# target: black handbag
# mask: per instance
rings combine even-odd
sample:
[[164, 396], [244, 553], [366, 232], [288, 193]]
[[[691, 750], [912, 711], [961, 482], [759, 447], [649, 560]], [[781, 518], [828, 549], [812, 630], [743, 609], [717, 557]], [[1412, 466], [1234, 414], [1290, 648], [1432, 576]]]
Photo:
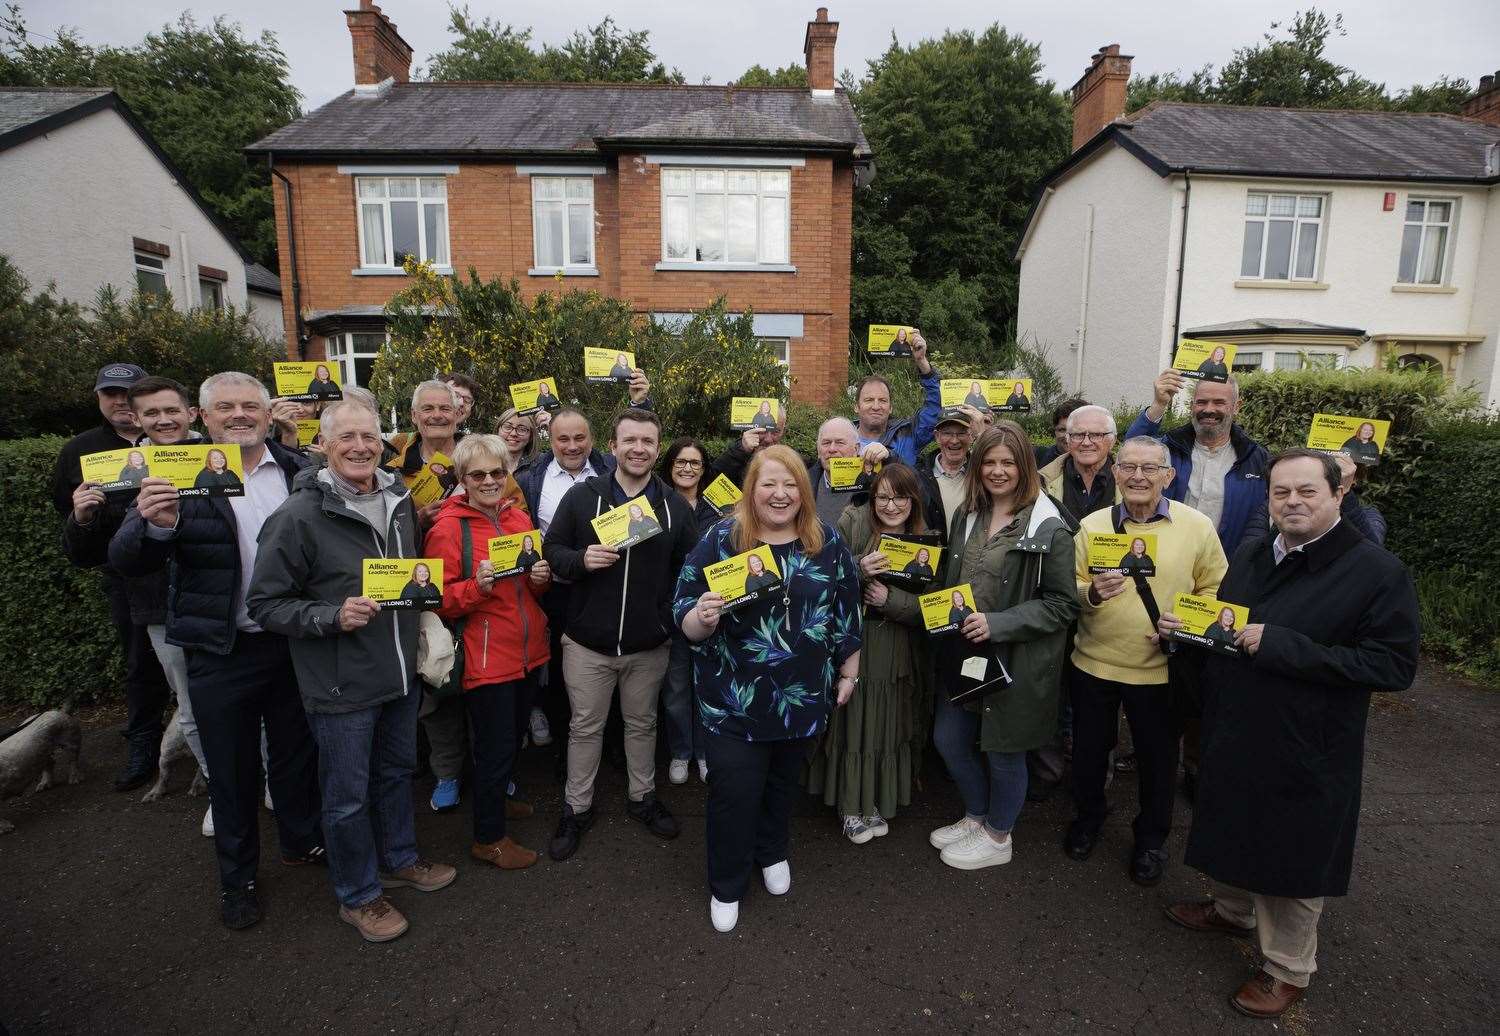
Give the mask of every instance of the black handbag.
[[[448, 679], [441, 687], [423, 681], [427, 694], [431, 697], [441, 700], [458, 695], [462, 689], [465, 653], [463, 636], [468, 617], [462, 617], [448, 624], [454, 640], [454, 663]], [[466, 580], [472, 576], [473, 566], [473, 548], [470, 536], [471, 518], [460, 518], [461, 530], [461, 577]]]

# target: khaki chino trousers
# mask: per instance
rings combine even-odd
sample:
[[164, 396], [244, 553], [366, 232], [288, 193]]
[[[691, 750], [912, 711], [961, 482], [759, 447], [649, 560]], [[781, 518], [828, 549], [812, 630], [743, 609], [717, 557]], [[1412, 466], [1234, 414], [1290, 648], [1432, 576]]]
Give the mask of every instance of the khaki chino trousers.
[[571, 710], [565, 801], [576, 814], [590, 809], [602, 748], [603, 733], [615, 687], [620, 689], [630, 800], [639, 801], [654, 791], [658, 697], [669, 660], [669, 641], [649, 650], [618, 656], [602, 654], [581, 645], [563, 635], [563, 674]]
[[1325, 901], [1324, 897], [1302, 899], [1255, 894], [1215, 881], [1212, 894], [1217, 912], [1227, 920], [1243, 928], [1256, 930], [1260, 948], [1265, 961], [1262, 969], [1269, 975], [1294, 986], [1306, 989], [1316, 968], [1317, 929]]

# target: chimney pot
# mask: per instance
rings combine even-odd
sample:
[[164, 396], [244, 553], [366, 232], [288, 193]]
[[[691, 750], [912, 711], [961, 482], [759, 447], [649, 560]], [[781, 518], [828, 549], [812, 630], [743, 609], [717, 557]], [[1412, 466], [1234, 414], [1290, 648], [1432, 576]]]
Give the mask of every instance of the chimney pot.
[[1493, 126], [1500, 126], [1500, 70], [1492, 75], [1481, 75], [1475, 92], [1465, 100], [1462, 106], [1462, 114]]
[[816, 22], [828, 22], [828, 9], [825, 7], [819, 7], [816, 12]]

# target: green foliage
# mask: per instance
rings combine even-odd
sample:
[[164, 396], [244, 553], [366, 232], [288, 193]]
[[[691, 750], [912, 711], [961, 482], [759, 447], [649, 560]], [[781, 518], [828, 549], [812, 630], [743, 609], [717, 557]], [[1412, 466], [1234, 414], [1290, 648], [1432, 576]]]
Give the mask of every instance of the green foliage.
[[300, 94], [289, 84], [289, 66], [274, 34], [265, 31], [257, 38], [246, 37], [238, 24], [217, 17], [210, 25], [199, 25], [188, 12], [132, 47], [94, 46], [83, 42], [75, 29], [58, 28], [52, 42], [32, 43], [18, 5], [10, 4], [0, 22], [0, 86], [113, 86], [157, 142], [256, 260], [275, 268], [277, 243], [269, 175], [262, 164], [247, 161], [243, 148], [300, 116]]
[[1419, 604], [1424, 650], [1474, 678], [1500, 687], [1500, 599], [1494, 592], [1494, 569], [1478, 572], [1465, 568], [1414, 571]]
[[1470, 90], [1467, 80], [1443, 78], [1429, 85], [1414, 85], [1391, 96], [1384, 84], [1368, 80], [1330, 59], [1325, 52], [1330, 39], [1347, 36], [1341, 13], [1330, 18], [1316, 7], [1296, 13], [1281, 36], [1274, 34], [1284, 26], [1274, 21], [1260, 43], [1238, 48], [1216, 77], [1208, 64], [1184, 78], [1177, 72], [1132, 78], [1127, 89], [1127, 111], [1136, 110], [1155, 100], [1181, 101], [1296, 108], [1363, 109], [1458, 113]]
[[805, 65], [791, 64], [772, 70], [757, 64], [746, 70], [733, 84], [742, 87], [786, 87], [805, 88], [808, 84]]
[[263, 337], [246, 311], [197, 309], [185, 313], [173, 307], [170, 299], [139, 293], [124, 302], [108, 286], [99, 292], [92, 310], [55, 298], [48, 289], [30, 297], [27, 283], [6, 257], [0, 254], [0, 384], [6, 385], [11, 402], [0, 410], [0, 438], [48, 434], [71, 434], [100, 421], [92, 390], [97, 370], [107, 362], [125, 360], [137, 363], [151, 373], [174, 378], [193, 389], [210, 374], [232, 368], [269, 380], [272, 361], [285, 358], [284, 346]]
[[0, 705], [54, 706], [77, 693], [86, 698], [114, 692], [123, 677], [123, 665], [97, 572], [74, 569], [60, 552], [59, 519], [50, 499], [51, 476], [63, 438], [51, 437], [0, 442], [0, 568], [4, 581], [0, 596], [0, 655], [6, 662], [0, 669]]
[[454, 38], [447, 49], [432, 56], [425, 70], [418, 69], [416, 77], [436, 81], [633, 82], [683, 83], [683, 76], [677, 69], [668, 70], [657, 58], [650, 45], [650, 33], [643, 30], [622, 30], [610, 17], [584, 31], [575, 31], [560, 47], [544, 43], [539, 51], [533, 44], [531, 28], [521, 28], [487, 17], [474, 19], [467, 6], [450, 7], [449, 32]]
[[870, 323], [907, 322], [925, 328], [943, 313], [954, 323], [956, 341], [942, 343], [952, 351], [989, 366], [1006, 366], [1013, 360], [995, 347], [1004, 341], [1015, 312], [1018, 270], [1014, 255], [1036, 181], [1069, 153], [1070, 117], [1067, 101], [1042, 76], [1038, 47], [996, 25], [980, 33], [962, 30], [906, 47], [893, 39], [885, 54], [870, 62], [865, 77], [850, 91], [866, 135], [880, 161], [874, 183], [855, 194], [852, 330], [860, 338]]

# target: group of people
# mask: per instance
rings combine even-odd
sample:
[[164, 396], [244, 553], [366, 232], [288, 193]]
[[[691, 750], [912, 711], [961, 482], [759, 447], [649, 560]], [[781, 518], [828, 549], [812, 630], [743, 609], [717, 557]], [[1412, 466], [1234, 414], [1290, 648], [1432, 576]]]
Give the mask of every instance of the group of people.
[[[1183, 426], [1162, 430], [1184, 379], [1168, 369], [1121, 441], [1110, 410], [1075, 399], [1054, 411], [1055, 444], [1035, 448], [1021, 427], [973, 404], [945, 412], [924, 339], [914, 330], [906, 340], [925, 395], [913, 418], [892, 417], [890, 383], [872, 374], [855, 385], [856, 419], [826, 419], [807, 458], [784, 445], [785, 415], [747, 430], [717, 458], [690, 436], [668, 442], [642, 370], [631, 371], [603, 453], [584, 414], [566, 405], [542, 417], [506, 410], [492, 433], [465, 430], [479, 386], [458, 373], [415, 387], [409, 436], [383, 439], [373, 399], [352, 385], [320, 409], [317, 445], [300, 449], [284, 440], [295, 413], [245, 373], [214, 374], [196, 393], [125, 363], [106, 366], [96, 387], [104, 422], [63, 448], [54, 487], [70, 559], [102, 567], [127, 663], [129, 762], [116, 787], [134, 788], [148, 778], [170, 694], [208, 782], [225, 925], [241, 929], [259, 919], [257, 813], [263, 789], [273, 805], [283, 863], [327, 865], [341, 916], [371, 942], [397, 938], [409, 924], [386, 890], [446, 888], [457, 871], [418, 852], [410, 791], [423, 729], [438, 811], [460, 803], [467, 758], [475, 859], [507, 871], [534, 865], [539, 854], [513, 839], [509, 822], [534, 815], [512, 780], [522, 746], [557, 744], [564, 803], [547, 854], [562, 861], [576, 853], [596, 817], [595, 782], [607, 741], [622, 740], [629, 816], [661, 840], [680, 828], [656, 792], [658, 718], [663, 716], [671, 782], [707, 781], [707, 879], [712, 926], [732, 931], [756, 868], [772, 896], [791, 889], [789, 818], [799, 794], [820, 795], [856, 846], [889, 833], [933, 745], [957, 788], [964, 815], [928, 834], [944, 865], [971, 871], [1009, 863], [1024, 804], [1066, 785], [1076, 806], [1061, 849], [1086, 862], [1101, 839], [1122, 708], [1131, 736], [1140, 797], [1126, 872], [1142, 886], [1162, 880], [1180, 760], [1195, 804], [1186, 861], [1216, 881], [1211, 901], [1170, 906], [1170, 920], [1196, 931], [1258, 934], [1264, 967], [1231, 998], [1247, 1014], [1274, 1017], [1300, 997], [1312, 974], [1323, 898], [1346, 893], [1358, 814], [1365, 710], [1370, 692], [1409, 686], [1417, 660], [1416, 598], [1404, 566], [1381, 548], [1385, 522], [1358, 498], [1352, 462], [1299, 448], [1272, 456], [1239, 426], [1236, 382], [1195, 381]], [[133, 500], [79, 481], [79, 455], [129, 445], [188, 441], [199, 418], [207, 441], [240, 446], [244, 496], [180, 498], [170, 482], [145, 475]], [[441, 559], [443, 584], [436, 616], [383, 607], [361, 594], [361, 561], [372, 557]], [[1176, 644], [1175, 594], [1217, 597], [1250, 609], [1230, 655]], [[711, 566], [764, 547], [780, 575], [754, 604], [729, 610], [706, 578]], [[623, 550], [600, 543], [593, 519], [645, 497], [660, 530]], [[409, 485], [438, 454], [452, 461], [453, 491], [418, 508]], [[952, 589], [953, 633], [926, 633], [919, 594], [968, 584], [973, 602]], [[540, 554], [498, 576], [487, 542], [516, 534], [540, 537]], [[1089, 533], [1130, 536], [1132, 552], [1116, 570], [1089, 571]], [[826, 469], [843, 456], [879, 469], [855, 492], [835, 492]], [[879, 547], [887, 535], [932, 545], [899, 573]], [[702, 492], [720, 474], [743, 491], [723, 513]], [[437, 677], [427, 665], [446, 630], [461, 661]], [[1005, 675], [960, 695], [976, 658]]]

